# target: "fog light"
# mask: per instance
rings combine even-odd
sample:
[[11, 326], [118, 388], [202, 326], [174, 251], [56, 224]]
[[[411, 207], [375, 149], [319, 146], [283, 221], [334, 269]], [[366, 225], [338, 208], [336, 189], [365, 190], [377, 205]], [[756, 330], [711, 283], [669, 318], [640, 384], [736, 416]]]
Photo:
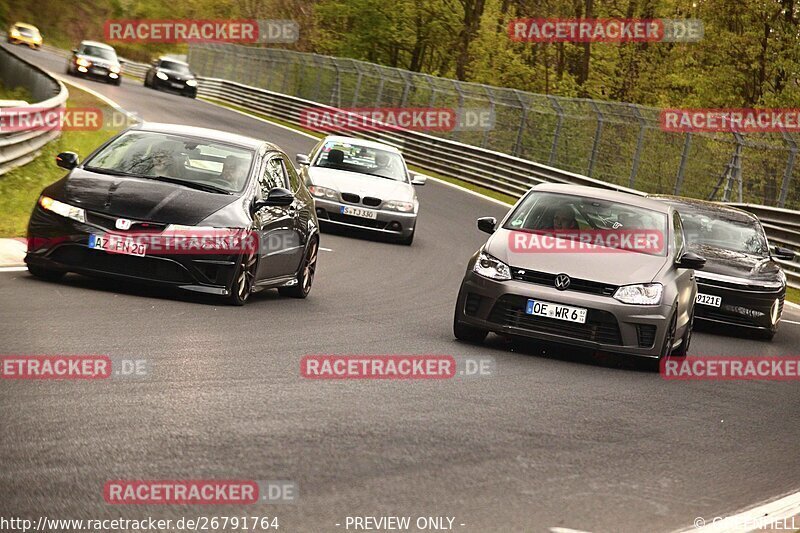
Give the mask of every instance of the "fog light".
[[403, 228], [399, 222], [393, 221], [388, 224], [387, 229], [391, 230], [392, 231], [399, 231]]
[[114, 73], [110, 73], [109, 76], [109, 77], [113, 79], [117, 79], [119, 77], [118, 75]]
[[87, 72], [87, 68], [82, 66], [77, 67], [78, 71], [85, 73]]

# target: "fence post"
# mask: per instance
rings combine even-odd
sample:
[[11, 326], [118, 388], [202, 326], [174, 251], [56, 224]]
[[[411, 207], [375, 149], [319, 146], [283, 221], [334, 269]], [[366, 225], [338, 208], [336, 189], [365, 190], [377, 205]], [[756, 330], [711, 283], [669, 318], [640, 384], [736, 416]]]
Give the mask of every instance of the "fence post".
[[786, 131], [782, 131], [783, 140], [789, 145], [789, 154], [787, 160], [787, 164], [785, 168], [782, 184], [777, 207], [784, 208], [792, 178], [793, 169], [798, 148], [797, 144], [791, 136]]
[[557, 122], [553, 137], [550, 155], [548, 161], [548, 165], [554, 165], [556, 160], [558, 144], [563, 122], [563, 111], [556, 97], [552, 95], [547, 96], [551, 103], [557, 114]]
[[636, 175], [637, 175], [640, 163], [641, 150], [643, 145], [644, 136], [646, 128], [646, 121], [635, 104], [630, 104], [631, 107], [639, 122], [640, 127], [637, 139], [637, 142], [634, 154], [629, 182], [629, 188], [634, 188]]
[[589, 101], [596, 114], [597, 120], [597, 125], [593, 141], [591, 154], [587, 174], [588, 177], [592, 177], [596, 160], [597, 152], [599, 146], [599, 142], [603, 127], [604, 119], [603, 113], [600, 110], [595, 102], [589, 99]]
[[523, 134], [526, 127], [528, 109], [520, 95], [520, 91], [514, 89], [513, 91], [520, 105], [521, 113], [520, 123], [518, 127], [516, 139], [512, 154], [513, 155], [519, 157], [521, 152]]
[[681, 190], [685, 173], [685, 168], [688, 157], [688, 153], [691, 145], [692, 133], [687, 131], [686, 135], [678, 171], [673, 192], [674, 195], [679, 195]]

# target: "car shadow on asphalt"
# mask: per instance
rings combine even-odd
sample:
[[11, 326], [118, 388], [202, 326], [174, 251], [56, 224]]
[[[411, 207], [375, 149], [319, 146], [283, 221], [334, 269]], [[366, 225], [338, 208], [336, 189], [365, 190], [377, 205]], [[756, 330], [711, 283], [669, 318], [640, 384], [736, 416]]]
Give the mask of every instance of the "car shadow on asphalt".
[[659, 363], [654, 359], [625, 355], [554, 343], [518, 338], [511, 338], [495, 335], [490, 335], [485, 342], [485, 346], [512, 353], [539, 357], [573, 363], [608, 368], [652, 373], [659, 370]]
[[390, 235], [376, 232], [365, 229], [352, 228], [337, 226], [330, 224], [326, 224], [321, 220], [321, 230], [323, 234], [328, 234], [368, 241], [400, 245], [397, 241], [397, 237]]
[[[105, 293], [156, 299], [208, 306], [229, 306], [223, 297], [169, 287], [103, 277], [86, 276], [81, 274], [69, 273], [59, 281], [48, 281], [29, 276], [25, 277], [25, 282], [45, 284], [55, 287], [63, 286]], [[289, 300], [280, 296], [277, 291], [268, 289], [251, 294], [246, 306], [256, 304], [260, 301], [281, 300]]]

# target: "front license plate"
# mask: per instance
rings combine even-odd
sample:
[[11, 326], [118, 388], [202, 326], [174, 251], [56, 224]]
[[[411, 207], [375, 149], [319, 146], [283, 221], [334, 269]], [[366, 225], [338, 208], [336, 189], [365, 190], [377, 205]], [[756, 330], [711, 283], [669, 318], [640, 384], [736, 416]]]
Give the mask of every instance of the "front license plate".
[[587, 310], [586, 309], [563, 305], [550, 302], [540, 301], [529, 299], [526, 306], [525, 312], [530, 315], [557, 319], [567, 321], [581, 323], [585, 323]]
[[696, 299], [696, 303], [698, 304], [716, 307], [720, 307], [721, 303], [721, 297], [699, 293], [698, 292]]
[[181, 83], [177, 83], [173, 82], [172, 81], [171, 86], [174, 88], [178, 89], [183, 88], [183, 85]]
[[106, 69], [100, 68], [92, 68], [91, 71], [91, 73], [98, 75], [106, 75], [108, 71]]
[[92, 234], [89, 238], [88, 248], [101, 250], [112, 253], [140, 256], [145, 256], [147, 246], [143, 243], [138, 243], [129, 237], [112, 235], [98, 235]]
[[377, 219], [377, 211], [373, 210], [354, 207], [346, 206], [341, 206], [340, 211], [342, 214], [356, 216], [364, 218], [373, 219]]

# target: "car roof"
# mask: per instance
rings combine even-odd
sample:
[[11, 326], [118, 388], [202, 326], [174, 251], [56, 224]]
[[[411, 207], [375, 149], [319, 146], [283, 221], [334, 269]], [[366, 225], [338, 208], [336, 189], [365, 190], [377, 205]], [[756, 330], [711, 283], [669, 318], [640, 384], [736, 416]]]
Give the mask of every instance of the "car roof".
[[332, 141], [351, 144], [355, 144], [369, 148], [374, 148], [401, 154], [400, 150], [393, 146], [378, 142], [355, 137], [342, 136], [338, 135], [331, 135], [324, 138], [324, 142]]
[[594, 187], [568, 184], [552, 183], [544, 183], [533, 187], [534, 190], [542, 192], [549, 192], [584, 196], [601, 200], [612, 201], [644, 208], [663, 213], [669, 213], [670, 209], [670, 205], [664, 202], [657, 201], [644, 196], [631, 193]]
[[31, 24], [20, 22], [18, 22], [14, 24], [14, 26], [24, 28], [30, 29], [34, 30], [39, 31], [37, 27]]
[[669, 203], [679, 208], [680, 205], [690, 206], [701, 209], [718, 212], [722, 210], [732, 214], [738, 214], [749, 219], [759, 220], [757, 216], [747, 211], [731, 206], [715, 202], [678, 196], [666, 195], [649, 195], [649, 197], [663, 202]]
[[157, 133], [163, 133], [196, 137], [214, 141], [230, 143], [249, 148], [256, 149], [264, 145], [274, 151], [283, 151], [278, 147], [271, 143], [258, 139], [220, 130], [175, 124], [146, 122], [130, 128], [143, 131]]
[[114, 51], [113, 47], [104, 43], [89, 40], [88, 40], [81, 41], [80, 45], [87, 45], [108, 49]]

